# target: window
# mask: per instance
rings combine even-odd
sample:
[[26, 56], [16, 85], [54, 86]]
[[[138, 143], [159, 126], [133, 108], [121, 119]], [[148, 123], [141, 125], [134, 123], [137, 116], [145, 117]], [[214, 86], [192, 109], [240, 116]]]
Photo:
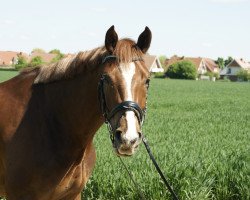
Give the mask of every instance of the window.
[[231, 68], [228, 68], [227, 73], [227, 74], [231, 74]]

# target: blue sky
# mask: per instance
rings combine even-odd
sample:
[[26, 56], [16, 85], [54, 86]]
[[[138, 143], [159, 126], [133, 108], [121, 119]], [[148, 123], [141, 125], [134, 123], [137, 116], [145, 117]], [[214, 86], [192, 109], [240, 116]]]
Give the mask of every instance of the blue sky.
[[41, 1], [27, 0], [17, 1], [19, 0], [2, 0], [0, 4], [1, 8], [0, 15], [0, 50], [8, 50], [23, 51], [28, 53], [34, 48], [42, 48], [47, 51], [52, 49], [57, 48], [66, 53], [71, 53], [91, 49], [103, 45], [106, 31], [111, 25], [115, 25], [116, 30], [120, 38], [125, 37], [129, 37], [136, 40], [147, 25], [151, 30], [153, 35], [151, 47], [149, 53], [157, 55], [165, 55], [169, 57], [175, 54], [189, 56], [201, 56], [215, 58], [219, 56], [225, 57], [230, 56], [250, 60], [250, 0], [156, 0], [152, 1], [140, 0], [129, 0], [125, 1], [113, 0], [100, 1], [96, 0], [87, 1], [81, 0], [72, 0], [68, 1], [62, 0], [45, 0]]

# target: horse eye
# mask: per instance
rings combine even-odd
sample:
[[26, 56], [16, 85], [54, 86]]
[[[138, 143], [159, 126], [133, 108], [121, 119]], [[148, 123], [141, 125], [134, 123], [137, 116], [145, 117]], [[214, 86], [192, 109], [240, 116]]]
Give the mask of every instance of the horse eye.
[[108, 75], [105, 75], [104, 78], [105, 83], [107, 83], [109, 85], [113, 85], [113, 83], [111, 79]]
[[147, 85], [149, 85], [150, 81], [150, 79], [147, 79], [145, 83]]

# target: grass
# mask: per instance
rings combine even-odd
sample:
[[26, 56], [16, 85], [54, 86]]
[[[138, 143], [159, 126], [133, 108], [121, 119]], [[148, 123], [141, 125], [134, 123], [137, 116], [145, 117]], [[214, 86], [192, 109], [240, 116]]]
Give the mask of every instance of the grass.
[[[143, 129], [154, 155], [165, 174], [170, 180], [180, 199], [197, 200], [250, 200], [250, 194], [250, 109], [250, 83], [244, 83], [171, 80], [159, 79], [152, 79], [150, 88], [148, 102], [148, 113]], [[139, 199], [138, 193], [119, 160], [113, 152], [107, 129], [103, 126], [98, 132], [95, 138], [95, 143], [97, 155], [97, 162], [92, 176], [83, 192], [83, 200], [106, 199], [112, 200]], [[139, 151], [132, 157], [124, 159], [140, 186], [146, 198], [154, 200], [171, 199], [170, 195], [166, 190], [147, 154], [146, 150], [141, 143]], [[0, 81], [15, 74], [0, 71]]]
[[[163, 171], [171, 181], [180, 199], [200, 200], [211, 199], [225, 200], [250, 199], [250, 124], [250, 83], [237, 83], [190, 81], [153, 79], [150, 88], [148, 104], [148, 115], [143, 130], [151, 146], [153, 152]], [[113, 152], [106, 127], [102, 127], [98, 132], [95, 138], [95, 143], [97, 154], [97, 162], [93, 174], [84, 192], [83, 200], [98, 199], [139, 199], [138, 193], [118, 159]], [[139, 150], [133, 157], [124, 159], [140, 186], [147, 199], [171, 199], [149, 158], [142, 144]]]
[[0, 70], [0, 82], [2, 82], [11, 78], [19, 73], [19, 72], [15, 70], [11, 70], [7, 69], [9, 70], [1, 69]]

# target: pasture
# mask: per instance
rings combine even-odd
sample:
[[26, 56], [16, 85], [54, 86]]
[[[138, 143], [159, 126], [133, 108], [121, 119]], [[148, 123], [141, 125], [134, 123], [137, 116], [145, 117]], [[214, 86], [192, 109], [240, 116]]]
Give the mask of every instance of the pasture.
[[2, 82], [13, 77], [14, 76], [18, 74], [18, 71], [10, 70], [0, 69], [0, 82]]
[[[227, 200], [250, 199], [250, 124], [250, 83], [212, 82], [153, 79], [151, 82], [148, 101], [148, 113], [143, 129], [158, 163], [174, 185], [175, 190], [182, 199], [202, 200], [209, 199]], [[113, 153], [107, 129], [103, 126], [96, 135], [95, 142], [97, 154], [97, 162], [93, 174], [84, 193], [84, 200], [97, 199], [139, 199], [138, 193], [119, 160]], [[165, 188], [148, 156], [142, 143], [139, 150], [133, 157], [124, 159], [140, 186], [146, 198], [154, 200], [159, 199], [172, 199]]]
[[[148, 101], [148, 112], [144, 126], [143, 131], [160, 166], [173, 185], [175, 190], [181, 199], [203, 200], [207, 199], [220, 200], [229, 199], [233, 200], [238, 199], [246, 200], [250, 198], [250, 122], [250, 83], [211, 82], [153, 79], [150, 86]], [[95, 142], [97, 157], [97, 162], [92, 176], [84, 192], [83, 200], [106, 199], [124, 200], [129, 199], [139, 199], [138, 193], [119, 160], [113, 152], [107, 129], [104, 125], [98, 132], [95, 138]], [[138, 152], [132, 157], [123, 158], [140, 186], [146, 198], [154, 200], [159, 199], [171, 199], [148, 156], [142, 143]], [[15, 72], [7, 73], [0, 70], [0, 82], [13, 76]]]

